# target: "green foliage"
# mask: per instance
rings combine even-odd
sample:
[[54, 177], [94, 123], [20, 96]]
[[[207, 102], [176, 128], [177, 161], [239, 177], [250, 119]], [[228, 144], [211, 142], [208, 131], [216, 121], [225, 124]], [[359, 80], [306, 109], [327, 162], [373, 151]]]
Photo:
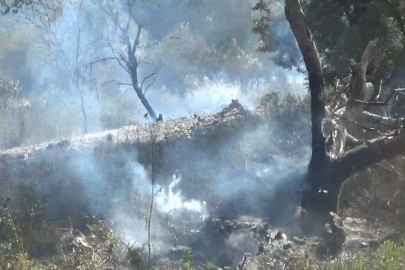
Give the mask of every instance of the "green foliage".
[[0, 0], [0, 14], [5, 15], [11, 13], [15, 14], [20, 12], [26, 9], [30, 9], [30, 10], [35, 12], [35, 15], [39, 16], [43, 16], [49, 19], [49, 15], [56, 11], [60, 12], [63, 1], [55, 0], [50, 1], [34, 0]]
[[[71, 228], [67, 230], [59, 229], [55, 229], [51, 223], [45, 219], [42, 206], [38, 203], [22, 211], [15, 213], [11, 211], [9, 205], [10, 199], [6, 199], [0, 209], [0, 269], [19, 270], [76, 269], [91, 270], [106, 269], [119, 262], [114, 261], [114, 257], [121, 258], [122, 265], [131, 269], [142, 269], [140, 264], [134, 265], [130, 265], [134, 262], [129, 260], [125, 262], [122, 258], [130, 258], [139, 257], [143, 252], [138, 249], [127, 250], [115, 233], [101, 222], [92, 218], [84, 218], [86, 223], [88, 223], [88, 232], [85, 236], [78, 231]], [[72, 220], [74, 225], [79, 221]], [[41, 257], [41, 260], [36, 259], [37, 256]]]
[[0, 6], [2, 7], [2, 11], [1, 9], [0, 13], [3, 15], [7, 14], [11, 12], [13, 13], [17, 13], [27, 4], [32, 1], [20, 0], [14, 0], [10, 2], [11, 1], [4, 0], [0, 0]]
[[[184, 270], [191, 270], [195, 268], [193, 268], [194, 256], [192, 250], [189, 248], [188, 248], [184, 251], [184, 255], [182, 264], [181, 269]], [[204, 268], [206, 270], [214, 270], [216, 269], [215, 265], [210, 262], [207, 262]]]
[[182, 266], [182, 270], [192, 270], [193, 260], [194, 257], [191, 248], [190, 250], [189, 248], [184, 251], [184, 257]]
[[299, 111], [302, 113], [308, 113], [310, 109], [310, 96], [308, 93], [304, 95], [300, 95], [289, 92], [285, 94], [283, 98], [280, 98], [280, 94], [277, 92], [270, 92], [262, 97], [260, 101], [260, 105], [267, 108], [271, 111], [278, 113], [283, 113], [284, 116], [287, 116], [284, 114], [293, 113]]
[[37, 229], [37, 220], [36, 216], [37, 214], [36, 209], [32, 208], [27, 210], [22, 216], [18, 217], [12, 213], [9, 207], [9, 197], [4, 202], [0, 209], [0, 268], [4, 267], [6, 269], [42, 269], [39, 264], [31, 260], [30, 259], [27, 253], [27, 249], [33, 244], [32, 238], [28, 237], [28, 235], [32, 235], [33, 230]]
[[254, 25], [251, 32], [261, 35], [259, 37], [258, 52], [262, 53], [269, 52], [274, 52], [276, 49], [273, 39], [269, 36], [269, 28], [272, 20], [272, 11], [270, 6], [275, 0], [261, 0], [253, 7], [253, 11], [259, 12], [263, 14], [259, 19], [254, 19]]
[[302, 73], [302, 57], [293, 35], [285, 21], [284, 11], [283, 6], [285, 1], [277, 0], [260, 0], [253, 8], [254, 15], [257, 15], [253, 22], [252, 32], [259, 35], [259, 40], [257, 50], [260, 53], [271, 53], [271, 58], [275, 64], [283, 68], [289, 69], [293, 68]]
[[297, 267], [297, 269], [310, 270], [379, 270], [400, 270], [404, 269], [405, 265], [405, 247], [401, 245], [397, 245], [392, 242], [387, 241], [380, 247], [375, 251], [370, 254], [366, 254], [358, 253], [353, 260], [347, 260], [337, 259], [329, 263], [325, 266], [321, 266], [311, 262], [307, 261]]
[[215, 270], [216, 269], [214, 265], [212, 263], [208, 262], [205, 267], [205, 270]]
[[[374, 59], [368, 70], [369, 78], [376, 86], [381, 79], [390, 84], [403, 84], [401, 79], [405, 61], [405, 3], [400, 0], [388, 0], [384, 1], [378, 0], [314, 0], [310, 1], [302, 1], [307, 23], [310, 29], [324, 64], [329, 67], [327, 76], [343, 78], [349, 74], [351, 60], [359, 61], [368, 42], [376, 38], [380, 38], [379, 52], [373, 55]], [[273, 52], [278, 49], [272, 39], [271, 27], [275, 22], [271, 19], [272, 13], [271, 6], [273, 1], [260, 0], [254, 9], [262, 15], [254, 21], [253, 32], [260, 35], [258, 50], [262, 52]]]
[[307, 3], [304, 9], [308, 24], [321, 54], [325, 56], [325, 63], [333, 68], [341, 75], [348, 73], [350, 66], [350, 60], [359, 61], [368, 42], [377, 38], [383, 40], [382, 46], [383, 50], [377, 55], [382, 59], [375, 59], [376, 62], [381, 61], [380, 66], [381, 71], [376, 80], [385, 79], [390, 75], [388, 70], [387, 61], [392, 60], [387, 56], [393, 53], [397, 56], [402, 46], [398, 39], [404, 39], [397, 26], [392, 23], [391, 8], [383, 1], [375, 0], [353, 1], [345, 1], [329, 0], [325, 1], [315, 0]]

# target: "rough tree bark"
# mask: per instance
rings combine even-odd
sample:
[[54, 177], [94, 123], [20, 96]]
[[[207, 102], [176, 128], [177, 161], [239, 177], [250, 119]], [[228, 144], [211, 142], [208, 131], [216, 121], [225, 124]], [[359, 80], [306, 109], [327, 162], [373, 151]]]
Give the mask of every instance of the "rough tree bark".
[[[285, 0], [285, 14], [301, 51], [307, 69], [309, 81], [309, 88], [311, 95], [312, 146], [312, 155], [306, 178], [306, 185], [302, 195], [301, 229], [307, 233], [320, 233], [328, 221], [329, 212], [337, 212], [341, 185], [354, 172], [360, 171], [373, 164], [405, 154], [405, 131], [403, 127], [393, 132], [375, 139], [367, 141], [344, 154], [336, 158], [331, 158], [326, 151], [325, 139], [322, 133], [322, 120], [325, 116], [324, 85], [320, 59], [309, 30], [306, 25], [306, 20], [299, 0]], [[369, 94], [365, 74], [372, 51], [377, 46], [377, 39], [369, 43], [363, 54], [361, 61], [353, 66], [354, 76], [351, 94], [345, 109], [348, 114], [364, 121], [364, 114], [370, 119], [379, 119], [384, 121], [384, 117], [363, 112], [364, 106], [360, 101], [368, 102]], [[394, 119], [385, 119], [389, 121]]]
[[331, 173], [330, 167], [331, 162], [326, 150], [325, 139], [322, 132], [322, 121], [325, 116], [325, 109], [324, 92], [323, 75], [320, 61], [316, 47], [312, 39], [311, 34], [306, 25], [306, 20], [301, 7], [299, 0], [286, 0], [285, 5], [285, 14], [294, 35], [297, 41], [307, 69], [309, 81], [309, 85], [311, 97], [312, 147], [312, 155], [308, 170], [305, 189], [303, 194], [302, 205], [303, 209], [302, 216], [302, 229], [307, 232], [310, 227], [309, 220], [313, 218], [320, 219], [318, 223], [325, 224], [327, 215], [333, 208], [334, 202], [330, 201], [333, 198], [322, 191], [331, 189], [327, 186], [332, 181], [324, 181], [330, 177]]

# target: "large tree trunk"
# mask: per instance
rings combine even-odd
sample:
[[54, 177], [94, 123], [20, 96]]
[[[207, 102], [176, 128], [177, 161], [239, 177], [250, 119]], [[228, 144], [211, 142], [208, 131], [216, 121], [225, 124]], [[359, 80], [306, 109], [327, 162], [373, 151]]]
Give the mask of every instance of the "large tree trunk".
[[327, 215], [331, 211], [336, 211], [334, 202], [329, 194], [322, 192], [331, 188], [327, 185], [333, 182], [327, 180], [331, 177], [331, 163], [326, 151], [325, 139], [322, 132], [322, 121], [325, 116], [325, 109], [324, 92], [323, 75], [320, 61], [317, 50], [311, 36], [310, 32], [306, 26], [305, 19], [299, 0], [286, 0], [285, 13], [288, 21], [302, 53], [307, 70], [309, 79], [309, 88], [311, 95], [311, 111], [312, 133], [312, 154], [306, 181], [306, 186], [303, 193], [302, 205], [303, 209], [302, 216], [302, 230], [307, 231], [311, 228], [313, 224], [325, 224]]
[[[403, 128], [391, 134], [369, 141], [355, 148], [343, 155], [335, 159], [330, 158], [326, 151], [325, 142], [322, 132], [322, 120], [325, 116], [324, 91], [323, 78], [320, 60], [309, 30], [306, 26], [306, 21], [299, 0], [285, 0], [285, 7], [286, 18], [296, 39], [304, 59], [308, 74], [311, 99], [312, 143], [312, 155], [306, 179], [306, 185], [302, 195], [302, 202], [301, 225], [303, 231], [309, 233], [320, 233], [329, 219], [329, 212], [337, 212], [341, 187], [343, 183], [352, 173], [360, 171], [373, 164], [405, 154], [405, 132]], [[354, 82], [345, 115], [353, 117], [357, 120], [364, 120], [365, 116], [383, 120], [383, 117], [364, 112], [364, 104], [357, 102], [369, 96], [365, 74], [372, 50], [376, 46], [377, 40], [370, 42], [365, 51], [360, 62], [354, 66]]]

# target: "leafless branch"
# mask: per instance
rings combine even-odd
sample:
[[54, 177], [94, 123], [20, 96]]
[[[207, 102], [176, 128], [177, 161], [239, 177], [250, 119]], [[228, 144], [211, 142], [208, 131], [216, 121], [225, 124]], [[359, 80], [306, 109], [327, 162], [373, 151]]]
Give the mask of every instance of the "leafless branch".
[[155, 81], [157, 77], [158, 73], [160, 69], [160, 67], [156, 67], [153, 72], [148, 75], [143, 79], [140, 87], [142, 91], [144, 89], [143, 86], [146, 81], [152, 77], [153, 77], [152, 81], [151, 82], [145, 89], [143, 93], [144, 94], [146, 93], [149, 88]]
[[131, 18], [132, 17], [128, 16], [128, 20], [126, 26], [125, 31], [128, 32], [130, 27], [131, 22]]
[[[127, 88], [124, 93], [124, 95], [125, 97], [127, 93], [130, 89], [131, 91], [131, 88]], [[132, 85], [131, 84], [131, 86], [132, 86]]]
[[[398, 122], [404, 122], [405, 120], [404, 118], [397, 119], [395, 118], [386, 117], [378, 115], [365, 111], [363, 113], [362, 111], [362, 116], [366, 117], [366, 120], [372, 121], [379, 124], [386, 125], [392, 127], [396, 127], [396, 124]], [[393, 126], [394, 124], [395, 126]]]
[[119, 57], [128, 67], [129, 63], [127, 59], [126, 61], [126, 59], [122, 52], [117, 50], [116, 51], [119, 55]]
[[332, 114], [336, 113], [337, 111], [345, 107], [348, 103], [349, 102], [346, 102], [342, 104], [334, 109], [333, 108]]
[[118, 82], [117, 85], [121, 85], [132, 86], [132, 83], [124, 83]]
[[110, 56], [112, 57], [104, 57], [97, 59], [91, 61], [83, 64], [85, 66], [93, 65], [100, 62], [104, 62], [108, 60], [116, 60], [116, 57]]
[[394, 95], [396, 91], [394, 90], [395, 91], [390, 91], [390, 93], [389, 93], [384, 101], [384, 103], [388, 103], [389, 101]]
[[95, 89], [98, 101], [100, 102], [99, 89], [98, 91], [97, 83], [93, 80], [91, 83], [94, 88]]
[[[122, 53], [118, 52], [120, 54], [119, 57], [117, 55], [115, 58], [118, 64], [128, 73], [130, 73], [129, 69], [119, 60], [122, 60], [127, 66], [128, 64], [128, 63], [125, 59], [121, 54]], [[113, 54], [115, 54], [114, 51], [114, 50], [115, 49], [111, 48]]]
[[[371, 88], [369, 89], [366, 82], [366, 74], [367, 68], [372, 57], [373, 52], [377, 46], [378, 38], [374, 40], [369, 42], [364, 51], [359, 63], [354, 64], [352, 68], [355, 74], [351, 92], [349, 98], [349, 102], [347, 105], [348, 110], [351, 111], [355, 108], [359, 108], [355, 104], [357, 100], [361, 99], [365, 94], [366, 90], [371, 90]], [[364, 101], [369, 102], [369, 99]], [[373, 96], [371, 93], [369, 97]]]
[[367, 105], [371, 105], [382, 106], [393, 105], [385, 102], [376, 102], [378, 101], [372, 102], [368, 102], [360, 100], [355, 100], [355, 102]]
[[45, 15], [47, 19], [47, 23], [49, 28], [51, 27], [51, 19], [48, 13], [47, 8], [46, 8], [44, 3], [42, 2], [44, 1], [40, 1], [41, 4], [44, 11]]
[[[129, 63], [134, 64], [130, 62], [133, 55], [132, 50], [131, 44], [129, 36], [129, 31], [131, 19], [131, 16], [129, 16], [125, 28], [121, 26], [116, 15], [114, 13], [111, 6], [107, 4], [106, 8], [104, 8], [106, 14], [111, 18], [115, 25], [115, 26], [119, 28], [125, 40], [125, 43], [127, 47], [127, 52], [128, 58]], [[138, 25], [138, 32], [140, 31]]]
[[352, 149], [364, 143], [366, 141], [355, 138], [350, 135], [346, 134], [344, 140], [345, 140], [345, 144], [344, 147], [345, 151]]
[[383, 80], [380, 80], [379, 86], [378, 93], [376, 97], [376, 101], [377, 100], [380, 98], [382, 89], [382, 84]]
[[157, 76], [158, 75], [156, 75], [150, 84], [145, 88], [144, 95], [145, 95], [147, 91], [150, 87], [152, 85], [153, 85], [156, 80]]
[[345, 138], [347, 142], [352, 142], [350, 143], [358, 144], [362, 143], [362, 140], [356, 138], [350, 134], [346, 132], [346, 138]]
[[[143, 46], [139, 46], [138, 49], [145, 49], [155, 45], [159, 45], [158, 44], [162, 42], [160, 41], [154, 41], [156, 42], [149, 43]], [[177, 39], [181, 39], [181, 37], [168, 37], [166, 38], [162, 39], [164, 40]]]
[[[129, 69], [127, 68], [129, 65], [125, 58], [123, 56], [121, 52], [117, 51], [111, 43], [109, 29], [108, 24], [106, 24], [107, 34], [107, 43], [111, 51], [114, 56], [114, 57], [117, 62], [126, 72], [130, 73]], [[125, 65], [119, 60], [121, 59], [125, 64]], [[116, 53], [118, 53], [119, 56], [118, 57]]]
[[133, 43], [132, 49], [131, 51], [132, 55], [134, 55], [138, 46], [139, 46], [141, 32], [142, 30], [142, 26], [138, 24], [137, 33], [135, 39]]
[[374, 132], [379, 135], [383, 135], [384, 134], [380, 132], [376, 129], [362, 124], [352, 119], [346, 117], [342, 115], [337, 114], [333, 114], [336, 116], [342, 119], [355, 125], [360, 127], [361, 129], [369, 131]]

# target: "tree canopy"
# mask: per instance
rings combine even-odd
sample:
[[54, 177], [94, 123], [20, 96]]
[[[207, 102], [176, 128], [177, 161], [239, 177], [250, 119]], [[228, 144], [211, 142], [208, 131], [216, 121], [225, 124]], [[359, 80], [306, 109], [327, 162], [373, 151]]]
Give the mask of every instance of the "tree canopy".
[[[369, 41], [376, 38], [380, 39], [379, 51], [375, 54], [371, 64], [368, 69], [368, 78], [376, 86], [382, 79], [385, 85], [396, 86], [403, 84], [400, 79], [404, 74], [405, 44], [405, 2], [398, 0], [312, 0], [302, 2], [303, 9], [307, 23], [324, 65], [325, 79], [327, 83], [346, 76], [351, 72], [350, 68], [352, 61], [356, 62], [360, 60], [363, 51]], [[282, 50], [281, 46], [276, 47], [271, 37], [271, 32], [267, 30], [272, 27], [274, 15], [271, 8], [275, 1], [260, 0], [255, 9], [262, 14], [261, 18], [255, 21], [254, 31], [260, 34], [259, 52], [271, 52]], [[290, 64], [295, 65], [297, 61], [290, 61]]]

